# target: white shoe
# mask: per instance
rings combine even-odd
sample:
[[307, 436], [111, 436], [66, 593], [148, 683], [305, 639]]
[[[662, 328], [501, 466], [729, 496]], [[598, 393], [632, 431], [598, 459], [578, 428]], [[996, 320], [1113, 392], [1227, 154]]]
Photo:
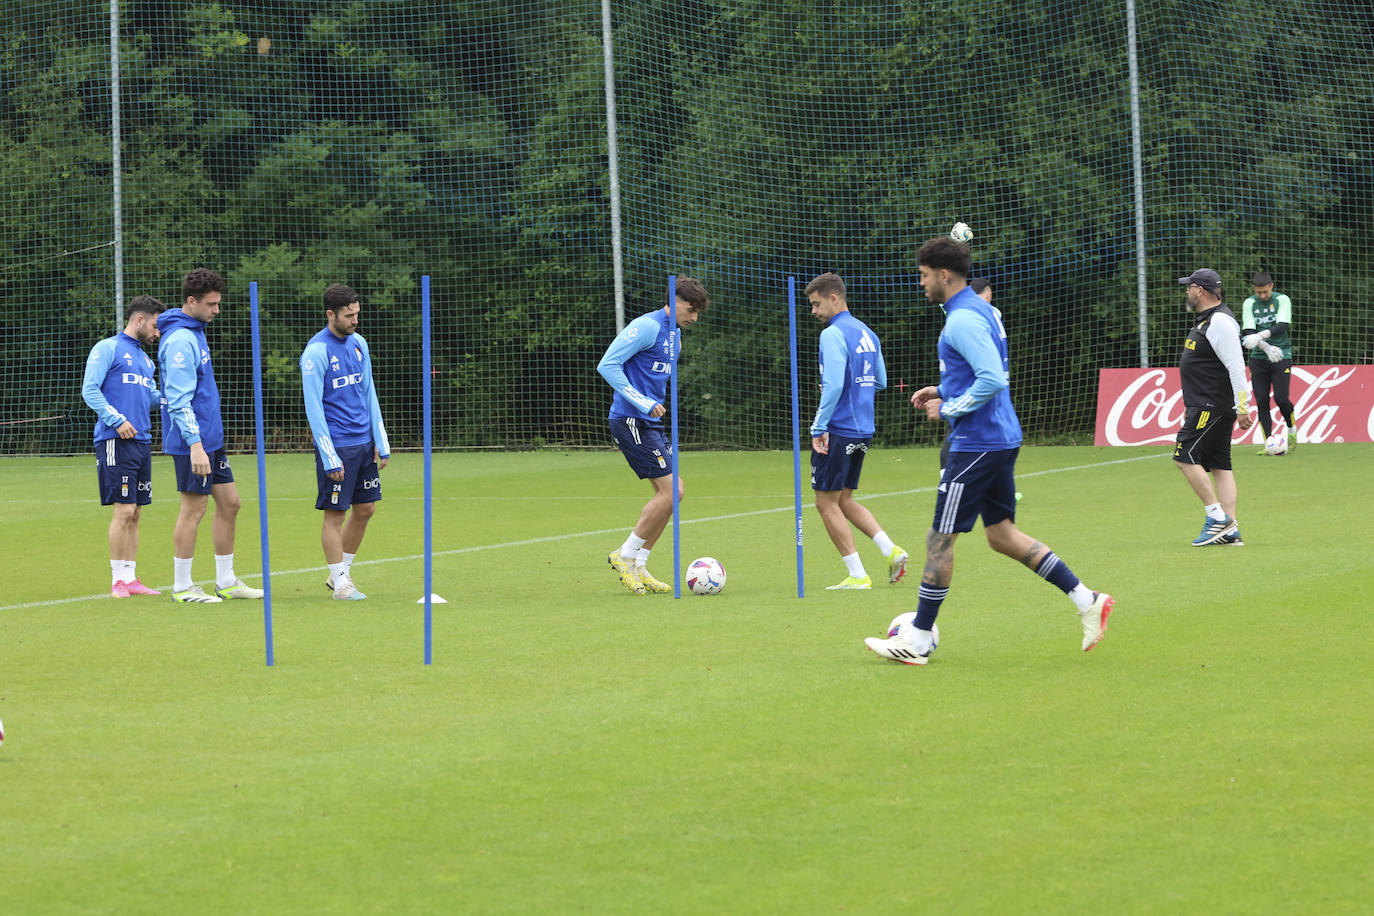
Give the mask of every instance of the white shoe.
[[932, 638], [931, 645], [923, 650], [917, 647], [909, 635], [914, 629], [907, 623], [893, 636], [886, 638], [870, 637], [865, 639], [865, 645], [873, 652], [885, 658], [909, 665], [926, 665], [938, 645], [939, 636], [938, 625], [932, 625]]
[[222, 597], [208, 595], [200, 586], [192, 586], [187, 589], [172, 592], [172, 599], [179, 603], [222, 603]]
[[1114, 598], [1106, 593], [1094, 592], [1094, 602], [1088, 609], [1078, 612], [1083, 629], [1082, 651], [1089, 651], [1099, 643], [1105, 634], [1108, 624], [1108, 618], [1114, 607]]
[[216, 589], [216, 595], [223, 599], [262, 599], [264, 595], [264, 590], [247, 585], [241, 578], [236, 580], [231, 586]]
[[343, 572], [336, 578], [325, 583], [333, 590], [333, 600], [349, 601], [364, 600], [367, 596], [356, 588], [348, 572]]

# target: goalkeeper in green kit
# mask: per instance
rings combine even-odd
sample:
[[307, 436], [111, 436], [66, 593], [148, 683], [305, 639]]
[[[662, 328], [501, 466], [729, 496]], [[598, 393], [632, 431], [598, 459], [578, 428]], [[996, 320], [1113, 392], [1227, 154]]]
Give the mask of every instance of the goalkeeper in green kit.
[[[1287, 426], [1289, 452], [1297, 446], [1297, 435], [1294, 420], [1294, 407], [1289, 393], [1292, 363], [1292, 344], [1290, 336], [1291, 301], [1287, 295], [1275, 292], [1272, 275], [1262, 271], [1252, 277], [1254, 295], [1243, 302], [1241, 321], [1242, 344], [1249, 353], [1248, 359], [1259, 422], [1266, 442], [1271, 434], [1270, 389]], [[1259, 454], [1267, 454], [1262, 447]]]

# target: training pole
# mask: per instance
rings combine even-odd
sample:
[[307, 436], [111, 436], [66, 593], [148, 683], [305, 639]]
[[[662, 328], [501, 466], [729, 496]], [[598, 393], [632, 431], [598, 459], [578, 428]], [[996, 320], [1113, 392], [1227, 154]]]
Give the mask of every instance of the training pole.
[[254, 395], [254, 400], [261, 548], [266, 666], [274, 666], [274, 656], [269, 541], [268, 510], [265, 459], [265, 434], [258, 282], [252, 281], [249, 286]]
[[805, 597], [804, 580], [803, 520], [801, 474], [801, 435], [799, 415], [798, 354], [796, 320], [796, 276], [788, 276], [788, 317], [790, 348], [792, 439], [794, 466], [794, 491], [797, 591], [798, 598]]
[[679, 450], [678, 403], [678, 354], [680, 338], [676, 322], [676, 275], [669, 275], [668, 280], [668, 298], [669, 342], [671, 434], [670, 441], [670, 463], [672, 474], [673, 567], [674, 571], [674, 598], [680, 598], [682, 578], [680, 548], [679, 473], [678, 455]]
[[423, 410], [423, 492], [424, 588], [424, 665], [432, 665], [432, 600], [433, 596], [432, 567], [432, 391], [431, 364], [431, 278], [426, 274], [422, 279], [422, 372]]

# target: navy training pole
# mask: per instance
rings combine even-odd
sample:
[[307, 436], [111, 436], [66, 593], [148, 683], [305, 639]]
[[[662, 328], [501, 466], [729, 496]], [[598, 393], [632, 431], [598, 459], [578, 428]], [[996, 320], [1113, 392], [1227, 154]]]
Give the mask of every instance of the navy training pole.
[[255, 423], [261, 544], [261, 557], [264, 597], [264, 621], [266, 666], [274, 666], [274, 657], [268, 516], [265, 458], [265, 434], [258, 282], [252, 281], [249, 286], [254, 391]]

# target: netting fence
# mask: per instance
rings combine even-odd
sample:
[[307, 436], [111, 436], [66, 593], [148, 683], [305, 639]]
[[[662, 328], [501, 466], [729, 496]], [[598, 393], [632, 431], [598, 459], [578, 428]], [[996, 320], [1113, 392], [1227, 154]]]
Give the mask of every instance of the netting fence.
[[[786, 282], [833, 269], [849, 282], [851, 307], [880, 334], [895, 390], [879, 397], [879, 440], [889, 445], [932, 441], [938, 430], [916, 421], [902, 392], [936, 379], [935, 343], [942, 317], [917, 288], [915, 248], [959, 219], [974, 226], [974, 274], [990, 278], [1011, 338], [1015, 404], [1032, 439], [1087, 441], [1100, 367], [1173, 364], [1188, 319], [1174, 278], [1203, 265], [1220, 270], [1237, 309], [1254, 271], [1267, 268], [1292, 300], [1299, 363], [1370, 363], [1374, 341], [1374, 9], [1356, 0], [1141, 0], [1137, 3], [988, 0], [805, 4], [758, 0], [638, 0], [610, 4], [627, 317], [659, 305], [670, 272], [702, 277], [714, 306], [685, 339], [679, 420], [684, 441], [705, 447], [790, 448]], [[85, 452], [93, 419], [78, 394], [88, 347], [117, 330], [117, 276], [126, 299], [147, 292], [177, 306], [181, 274], [198, 265], [220, 270], [231, 284], [222, 315], [209, 328], [232, 450], [253, 447], [247, 283], [258, 280], [263, 299], [268, 448], [309, 449], [296, 359], [323, 319], [320, 294], [331, 281], [357, 288], [393, 446], [420, 443], [419, 277], [433, 276], [435, 445], [449, 447], [602, 446], [610, 392], [593, 368], [616, 330], [602, 12], [599, 0], [345, 0], [341, 3], [126, 0], [118, 5], [118, 102], [111, 63], [111, 10], [107, 0], [9, 0], [0, 11], [0, 427], [0, 454]], [[803, 413], [814, 410], [816, 323], [802, 314]], [[1135, 154], [1139, 154], [1144, 223], [1144, 336], [1139, 315]], [[1137, 28], [1139, 145], [1132, 129], [1131, 16]], [[117, 109], [121, 142], [117, 171], [111, 138]]]

